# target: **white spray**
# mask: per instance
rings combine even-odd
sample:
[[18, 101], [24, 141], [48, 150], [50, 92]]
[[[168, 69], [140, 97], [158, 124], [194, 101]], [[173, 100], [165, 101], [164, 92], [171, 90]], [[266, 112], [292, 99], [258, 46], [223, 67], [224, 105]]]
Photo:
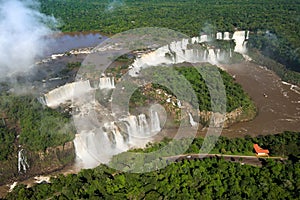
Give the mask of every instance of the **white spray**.
[[20, 72], [23, 73], [29, 70], [34, 63], [36, 58], [42, 56], [49, 42], [45, 40], [45, 37], [53, 32], [44, 24], [46, 23], [55, 25], [56, 22], [54, 18], [41, 14], [38, 10], [39, 5], [36, 1], [24, 0], [26, 1], [14, 0], [8, 1], [0, 1], [0, 69], [0, 73], [5, 76]]

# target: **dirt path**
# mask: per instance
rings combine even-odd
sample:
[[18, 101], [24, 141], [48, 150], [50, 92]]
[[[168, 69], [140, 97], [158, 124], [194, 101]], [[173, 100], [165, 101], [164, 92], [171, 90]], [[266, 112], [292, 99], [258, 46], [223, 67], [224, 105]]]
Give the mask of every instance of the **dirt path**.
[[[235, 155], [214, 154], [213, 154], [183, 154], [179, 155], [167, 157], [164, 157], [164, 159], [171, 161], [179, 161], [187, 159], [187, 160], [202, 159], [209, 157], [210, 158], [216, 157], [219, 158], [223, 158], [228, 161], [234, 162], [238, 162], [242, 164], [246, 164], [256, 166], [262, 166], [262, 157], [253, 156]], [[286, 158], [278, 157], [263, 157], [282, 161], [284, 160], [288, 160]]]

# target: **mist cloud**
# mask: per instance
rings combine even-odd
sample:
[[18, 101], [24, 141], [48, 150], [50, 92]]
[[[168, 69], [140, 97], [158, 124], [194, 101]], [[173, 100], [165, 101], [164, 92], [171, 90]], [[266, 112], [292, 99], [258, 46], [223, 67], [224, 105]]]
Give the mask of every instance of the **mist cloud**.
[[126, 4], [121, 0], [111, 0], [106, 9], [107, 11], [111, 12], [115, 10], [116, 8], [124, 6]]
[[4, 1], [0, 0], [0, 73], [0, 77], [9, 76], [15, 73], [20, 73], [28, 71], [34, 63], [36, 58], [42, 56], [49, 42], [44, 37], [54, 32], [45, 24], [56, 23], [54, 17], [50, 17], [43, 14], [38, 11], [39, 6], [38, 2], [26, 0], [22, 1], [18, 0], [14, 0]]

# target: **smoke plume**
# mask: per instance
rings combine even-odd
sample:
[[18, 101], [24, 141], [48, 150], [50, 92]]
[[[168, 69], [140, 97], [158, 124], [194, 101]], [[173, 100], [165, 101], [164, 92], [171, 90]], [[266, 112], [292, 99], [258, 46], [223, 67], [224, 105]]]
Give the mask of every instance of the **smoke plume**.
[[21, 73], [26, 72], [31, 68], [35, 61], [35, 59], [42, 56], [49, 42], [45, 39], [47, 35], [51, 34], [52, 30], [47, 26], [56, 24], [54, 17], [50, 17], [43, 14], [38, 11], [39, 7], [39, 3], [32, 0], [13, 0], [5, 1], [0, 0], [0, 69], [1, 77], [10, 76], [15, 73]]

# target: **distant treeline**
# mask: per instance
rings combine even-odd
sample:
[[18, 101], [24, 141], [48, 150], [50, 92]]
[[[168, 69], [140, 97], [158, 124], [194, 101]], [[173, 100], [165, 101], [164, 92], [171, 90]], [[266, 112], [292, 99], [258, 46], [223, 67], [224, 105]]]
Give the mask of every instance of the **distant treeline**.
[[300, 58], [300, 26], [296, 25], [300, 23], [300, 5], [298, 0], [250, 0], [246, 1], [242, 0], [193, 0], [189, 1], [181, 0], [162, 0], [164, 1], [152, 0], [143, 1], [137, 0], [104, 1], [88, 0], [84, 1], [74, 0], [68, 0], [64, 1], [58, 0], [40, 0], [42, 12], [51, 15], [53, 14], [60, 22], [60, 29], [63, 31], [81, 31], [96, 30], [106, 34], [113, 34], [139, 27], [165, 27], [182, 32], [188, 35], [193, 36], [197, 35], [202, 32], [209, 34], [219, 31], [228, 31], [232, 32], [236, 29], [250, 30], [253, 33], [250, 38], [250, 45], [261, 50], [263, 54], [270, 57], [283, 64], [289, 69], [300, 72]]
[[[242, 151], [243, 146], [251, 140], [251, 147], [253, 142], [258, 142], [262, 147], [269, 148], [271, 152], [281, 148], [285, 152], [293, 142], [296, 147], [292, 150], [287, 150], [291, 153], [298, 154], [298, 158], [290, 159], [284, 162], [278, 162], [268, 159], [264, 162], [262, 167], [256, 167], [248, 165], [242, 165], [237, 162], [231, 162], [225, 161], [221, 158], [211, 158], [191, 160], [185, 160], [173, 163], [164, 168], [145, 173], [134, 173], [118, 171], [101, 165], [94, 169], [83, 170], [77, 174], [72, 174], [65, 176], [60, 174], [56, 179], [51, 179], [51, 184], [44, 183], [28, 188], [24, 185], [18, 185], [13, 192], [8, 194], [7, 199], [113, 199], [253, 199], [299, 199], [300, 191], [299, 133], [286, 132], [278, 135], [231, 140], [226, 138], [222, 138], [222, 144], [232, 149], [234, 148], [238, 151]], [[122, 158], [122, 154], [115, 156]], [[143, 166], [143, 161], [139, 163]]]

